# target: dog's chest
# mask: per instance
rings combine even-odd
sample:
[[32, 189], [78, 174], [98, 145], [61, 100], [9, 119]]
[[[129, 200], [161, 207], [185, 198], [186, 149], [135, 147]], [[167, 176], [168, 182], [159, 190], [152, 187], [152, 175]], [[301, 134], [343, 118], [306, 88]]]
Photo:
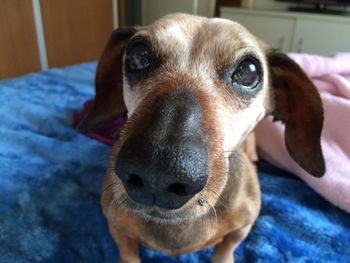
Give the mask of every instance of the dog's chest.
[[203, 220], [199, 219], [195, 222], [183, 224], [165, 224], [160, 227], [160, 225], [155, 223], [151, 223], [147, 224], [143, 230], [143, 237], [147, 237], [147, 240], [143, 240], [144, 244], [149, 247], [161, 250], [169, 254], [179, 254], [198, 246], [202, 246], [207, 243], [208, 237], [212, 236], [211, 234], [215, 232], [214, 225], [215, 227], [215, 222], [209, 223], [204, 221], [208, 221], [208, 218]]

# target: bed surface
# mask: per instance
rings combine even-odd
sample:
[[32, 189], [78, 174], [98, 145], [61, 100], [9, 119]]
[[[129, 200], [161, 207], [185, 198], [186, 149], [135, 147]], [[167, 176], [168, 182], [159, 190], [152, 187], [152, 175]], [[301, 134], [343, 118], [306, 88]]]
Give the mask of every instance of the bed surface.
[[[84, 101], [94, 96], [93, 81], [96, 63], [87, 63], [62, 69], [53, 69], [14, 79], [0, 81], [0, 263], [39, 262], [116, 262], [118, 251], [108, 233], [106, 222], [100, 210], [99, 199], [104, 171], [109, 155], [110, 147], [80, 134], [72, 128], [72, 115], [82, 107]], [[246, 241], [240, 245], [235, 254], [236, 262], [350, 262], [350, 215], [332, 205], [308, 187], [305, 183], [266, 163], [261, 163], [259, 174], [263, 196], [262, 210], [259, 219]], [[212, 249], [205, 250], [173, 258], [152, 250], [141, 248], [142, 262], [208, 262]]]

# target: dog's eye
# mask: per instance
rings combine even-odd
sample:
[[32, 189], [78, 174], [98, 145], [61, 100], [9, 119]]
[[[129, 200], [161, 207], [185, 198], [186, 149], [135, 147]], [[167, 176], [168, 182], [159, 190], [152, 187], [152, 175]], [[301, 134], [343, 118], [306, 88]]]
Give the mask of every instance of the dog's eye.
[[243, 86], [243, 88], [253, 89], [259, 85], [261, 78], [261, 72], [259, 64], [251, 58], [246, 58], [248, 59], [243, 60], [236, 68], [231, 77], [233, 84], [238, 84], [239, 86]]
[[150, 67], [151, 65], [151, 52], [147, 46], [143, 44], [137, 44], [132, 46], [128, 53], [127, 52], [126, 59], [127, 65], [129, 69], [137, 71], [144, 70]]

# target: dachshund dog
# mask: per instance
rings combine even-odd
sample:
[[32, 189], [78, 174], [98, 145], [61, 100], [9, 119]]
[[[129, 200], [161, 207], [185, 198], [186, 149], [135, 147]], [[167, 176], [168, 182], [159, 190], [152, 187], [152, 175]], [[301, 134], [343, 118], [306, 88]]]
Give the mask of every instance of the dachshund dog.
[[128, 114], [128, 120], [115, 143], [105, 177], [101, 201], [103, 211], [108, 221], [110, 232], [119, 249], [120, 255], [119, 262], [140, 262], [138, 251], [140, 245], [160, 250], [170, 255], [178, 255], [215, 245], [212, 262], [234, 262], [233, 252], [237, 246], [248, 234], [258, 216], [261, 204], [261, 194], [254, 162], [255, 157], [253, 129], [264, 117], [271, 115], [285, 124], [285, 142], [290, 155], [299, 165], [313, 176], [320, 177], [325, 173], [325, 165], [320, 143], [323, 120], [322, 102], [315, 86], [297, 64], [285, 55], [271, 49], [236, 22], [218, 18], [208, 18], [184, 14], [170, 14], [145, 27], [118, 29], [113, 32], [98, 63], [96, 78], [96, 96], [92, 108], [78, 128], [82, 131], [92, 131], [121, 114]]

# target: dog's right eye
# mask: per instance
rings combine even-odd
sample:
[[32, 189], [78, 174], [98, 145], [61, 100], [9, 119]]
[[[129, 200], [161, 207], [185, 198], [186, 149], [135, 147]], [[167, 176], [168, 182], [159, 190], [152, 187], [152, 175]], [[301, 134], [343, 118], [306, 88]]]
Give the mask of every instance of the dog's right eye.
[[262, 75], [260, 66], [255, 59], [249, 58], [247, 58], [242, 61], [239, 64], [234, 71], [231, 77], [233, 84], [238, 85], [243, 88], [246, 89], [254, 89], [258, 86], [261, 81], [261, 79]]
[[144, 44], [142, 43], [139, 43], [132, 45], [129, 49], [126, 55], [126, 59], [127, 67], [132, 70], [135, 71], [139, 71], [144, 70], [150, 67], [151, 66], [152, 58], [151, 50]]

